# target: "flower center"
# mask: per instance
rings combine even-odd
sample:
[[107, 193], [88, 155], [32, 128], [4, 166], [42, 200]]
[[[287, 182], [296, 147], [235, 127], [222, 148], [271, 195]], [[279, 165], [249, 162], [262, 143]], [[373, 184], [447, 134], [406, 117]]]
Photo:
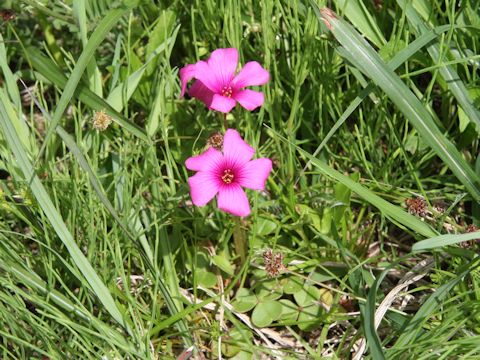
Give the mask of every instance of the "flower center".
[[223, 174], [221, 177], [222, 181], [226, 184], [230, 184], [232, 183], [234, 179], [234, 175], [232, 171], [233, 170], [227, 169], [225, 170], [224, 170]]
[[231, 87], [229, 86], [224, 86], [221, 91], [221, 95], [226, 97], [231, 98], [233, 93], [233, 91]]

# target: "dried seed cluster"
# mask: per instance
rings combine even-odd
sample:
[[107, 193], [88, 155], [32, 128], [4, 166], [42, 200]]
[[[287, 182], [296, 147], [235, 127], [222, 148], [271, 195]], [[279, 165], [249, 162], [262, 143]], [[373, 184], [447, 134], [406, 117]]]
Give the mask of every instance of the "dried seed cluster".
[[220, 151], [222, 150], [223, 146], [223, 135], [219, 132], [215, 132], [208, 138], [207, 143], [209, 147], [212, 147]]
[[424, 217], [427, 215], [427, 205], [426, 201], [422, 198], [418, 197], [414, 198], [412, 198], [406, 199], [405, 203], [407, 207], [409, 213], [417, 216]]
[[263, 257], [265, 268], [265, 269], [269, 277], [275, 277], [279, 275], [281, 271], [283, 271], [285, 268], [283, 264], [283, 258], [284, 258], [283, 254], [279, 252], [275, 253], [270, 249], [268, 249], [263, 253]]
[[99, 111], [95, 113], [93, 120], [93, 127], [97, 130], [101, 131], [105, 131], [112, 122], [112, 118], [103, 111]]

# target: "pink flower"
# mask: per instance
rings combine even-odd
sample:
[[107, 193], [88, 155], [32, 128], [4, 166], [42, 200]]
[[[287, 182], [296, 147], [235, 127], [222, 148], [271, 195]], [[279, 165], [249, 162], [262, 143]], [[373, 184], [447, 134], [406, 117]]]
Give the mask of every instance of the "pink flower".
[[238, 216], [246, 216], [250, 214], [250, 208], [248, 199], [242, 187], [257, 190], [263, 190], [268, 176], [272, 168], [272, 161], [266, 157], [252, 160], [255, 150], [242, 139], [236, 130], [228, 129], [224, 135], [223, 146], [223, 153], [212, 147], [200, 155], [188, 158], [185, 163], [188, 170], [198, 171], [195, 175], [188, 179], [192, 201], [196, 206], [204, 206], [218, 194], [217, 201], [218, 207], [225, 212]]
[[269, 73], [256, 61], [247, 62], [241, 71], [235, 76], [235, 74], [238, 64], [238, 51], [234, 48], [226, 48], [213, 51], [208, 61], [199, 61], [195, 64], [189, 64], [180, 70], [180, 77], [182, 85], [181, 96], [184, 96], [188, 82], [192, 79], [197, 79], [189, 89], [189, 94], [205, 103], [206, 107], [225, 113], [230, 112], [235, 105], [237, 101], [246, 109], [251, 111], [262, 105], [264, 101], [264, 97], [263, 93], [243, 88], [247, 86], [263, 85], [269, 81]]

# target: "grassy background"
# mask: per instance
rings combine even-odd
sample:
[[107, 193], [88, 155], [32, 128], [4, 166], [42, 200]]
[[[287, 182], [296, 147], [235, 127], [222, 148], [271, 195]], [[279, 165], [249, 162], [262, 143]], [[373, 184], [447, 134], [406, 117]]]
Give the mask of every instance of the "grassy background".
[[[237, 0], [110, 1], [104, 0], [67, 1], [8, 0], [0, 3], [17, 14], [12, 20], [2, 12], [0, 48], [1, 87], [0, 96], [0, 357], [26, 359], [102, 358], [174, 359], [194, 345], [197, 358], [360, 358], [479, 358], [480, 284], [475, 233], [459, 237], [480, 221], [477, 163], [480, 89], [480, 21], [478, 1], [350, 1], [316, 2], [334, 9], [344, 21], [319, 10], [313, 1]], [[179, 99], [178, 68], [208, 57], [210, 52], [220, 47], [237, 47], [242, 63], [256, 59], [271, 73], [271, 81], [261, 89], [265, 94], [265, 106], [252, 113], [238, 107], [227, 116], [228, 127], [236, 128], [257, 150], [256, 157], [271, 157], [275, 165], [264, 193], [249, 192], [253, 215], [240, 220], [218, 211], [213, 203], [201, 208], [191, 206], [184, 159], [202, 151], [210, 134], [222, 128], [223, 118], [194, 99]], [[270, 278], [265, 270], [265, 250], [282, 254], [285, 268], [279, 276]], [[92, 123], [97, 111], [105, 111], [115, 121], [105, 132], [94, 130]]]

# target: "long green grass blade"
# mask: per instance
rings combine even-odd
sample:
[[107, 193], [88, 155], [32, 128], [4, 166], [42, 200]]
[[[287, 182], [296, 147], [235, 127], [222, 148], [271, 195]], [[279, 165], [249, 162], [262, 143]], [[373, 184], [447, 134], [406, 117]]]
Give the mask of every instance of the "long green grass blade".
[[16, 115], [4, 91], [0, 89], [0, 124], [6, 140], [17, 161], [18, 165], [23, 173], [23, 180], [29, 181], [29, 185], [32, 192], [51, 224], [57, 234], [66, 247], [73, 260], [96, 295], [105, 308], [116, 321], [128, 330], [129, 328], [108, 289], [77, 245], [72, 235], [66, 226], [61, 216], [55, 207], [43, 185], [35, 173], [33, 165], [29, 159], [25, 150], [12, 124], [12, 120], [15, 121]]
[[[426, 32], [416, 39], [406, 47], [397, 53], [387, 64], [392, 70], [396, 69], [422, 48], [435, 39], [442, 33], [451, 29], [451, 26], [445, 25]], [[315, 158], [328, 142], [334, 134], [357, 108], [366, 97], [373, 91], [375, 87], [373, 83], [370, 83], [367, 87], [360, 92], [339, 118], [324, 138], [313, 154]], [[316, 15], [320, 16], [319, 8], [313, 7], [319, 13]], [[304, 167], [303, 172], [307, 169], [309, 162]]]
[[376, 278], [369, 291], [367, 297], [367, 301], [364, 307], [363, 326], [366, 340], [372, 355], [373, 359], [384, 359], [385, 355], [383, 351], [380, 339], [376, 330], [375, 323], [375, 318], [377, 295], [378, 290], [384, 278], [397, 263], [393, 263]]
[[126, 103], [131, 97], [137, 88], [145, 72], [154, 59], [161, 53], [172, 46], [175, 42], [180, 26], [178, 25], [170, 36], [155, 49], [152, 52], [143, 65], [126, 79], [125, 82], [119, 84], [112, 90], [108, 96], [107, 101], [116, 111], [121, 111]]
[[433, 249], [440, 248], [446, 246], [455, 244], [466, 241], [478, 239], [480, 238], [480, 232], [470, 232], [472, 233], [460, 234], [451, 234], [438, 236], [428, 239], [423, 240], [413, 245], [412, 251], [416, 251]]
[[[138, 240], [144, 252], [144, 255], [151, 270], [156, 276], [160, 290], [167, 304], [168, 309], [173, 316], [179, 311], [178, 310], [168, 290], [160, 277], [158, 268], [154, 262], [153, 252], [146, 237], [143, 233], [143, 228], [141, 222], [137, 219], [131, 219], [129, 226], [125, 225], [112, 204], [106, 195], [102, 185], [93, 171], [86, 158], [72, 137], [59, 125], [55, 129], [65, 144], [76, 158], [81, 168], [86, 172], [93, 187], [97, 195], [102, 203], [129, 238], [134, 242]], [[188, 334], [188, 328], [183, 318], [180, 318], [177, 324], [180, 331], [181, 331], [188, 346], [192, 344], [191, 338]], [[48, 113], [42, 108], [40, 103], [34, 98], [36, 104], [41, 110], [44, 116], [48, 118]], [[137, 239], [134, 234], [140, 234]]]
[[355, 66], [372, 79], [374, 83], [382, 89], [416, 129], [422, 138], [449, 167], [460, 182], [464, 185], [475, 200], [480, 200], [480, 179], [453, 144], [443, 135], [436, 125], [432, 116], [413, 93], [387, 65], [368, 43], [359, 35], [353, 27], [340, 18], [328, 8], [320, 10], [322, 19], [340, 43], [350, 54]]
[[[99, 111], [103, 111], [107, 114], [112, 117], [114, 121], [131, 133], [144, 141], [149, 142], [149, 139], [145, 131], [119, 113], [104, 100], [93, 92], [84, 84], [80, 81], [73, 96], [77, 98], [93, 110]], [[34, 69], [47, 79], [60, 88], [64, 89], [67, 82], [67, 78], [55, 63], [44, 55], [36, 48], [28, 48], [28, 57]]]
[[94, 53], [98, 47], [110, 30], [125, 14], [131, 10], [131, 7], [122, 6], [107, 13], [98, 25], [88, 41], [88, 42], [78, 60], [68, 80], [52, 117], [52, 121], [48, 129], [43, 143], [38, 156], [40, 157], [54, 132], [74, 94], [86, 68], [90, 62]]
[[[5, 83], [6, 89], [11, 100], [14, 103], [16, 111], [20, 111], [21, 107], [21, 97], [16, 82], [16, 80], [9, 66], [7, 58], [7, 51], [3, 41], [3, 37], [0, 33], [0, 67], [3, 79]], [[31, 141], [31, 136], [30, 130], [27, 125], [23, 119], [19, 118], [17, 122], [13, 123], [21, 139], [29, 154], [33, 154], [34, 148]]]
[[[88, 27], [86, 9], [86, 0], [74, 0], [73, 3], [73, 12], [77, 20], [80, 32], [80, 35], [83, 47], [87, 45], [88, 41], [87, 30]], [[102, 98], [102, 86], [101, 75], [96, 62], [94, 56], [86, 67], [90, 89], [96, 94]]]

